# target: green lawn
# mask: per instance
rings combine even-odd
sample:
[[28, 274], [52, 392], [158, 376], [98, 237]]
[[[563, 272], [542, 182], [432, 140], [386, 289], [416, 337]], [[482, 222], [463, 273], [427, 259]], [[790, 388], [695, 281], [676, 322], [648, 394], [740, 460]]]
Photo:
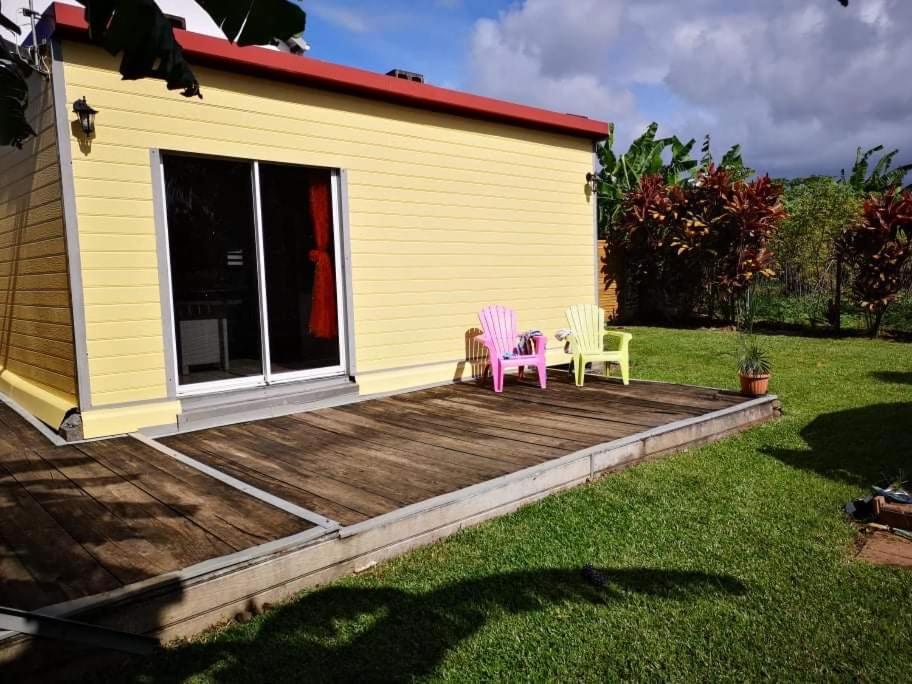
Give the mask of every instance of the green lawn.
[[[149, 661], [129, 675], [147, 681], [314, 681], [335, 679], [562, 680], [817, 680], [908, 681], [912, 664], [912, 572], [874, 567], [852, 560], [854, 534], [839, 509], [883, 471], [912, 470], [912, 346], [889, 342], [764, 336], [774, 364], [773, 390], [783, 399], [786, 417], [724, 442], [624, 472], [546, 500], [355, 577], [309, 593], [246, 624], [231, 627]], [[634, 376], [733, 388], [735, 337], [731, 332], [633, 329]], [[604, 590], [591, 587], [580, 580], [580, 568], [591, 561], [611, 580]]]

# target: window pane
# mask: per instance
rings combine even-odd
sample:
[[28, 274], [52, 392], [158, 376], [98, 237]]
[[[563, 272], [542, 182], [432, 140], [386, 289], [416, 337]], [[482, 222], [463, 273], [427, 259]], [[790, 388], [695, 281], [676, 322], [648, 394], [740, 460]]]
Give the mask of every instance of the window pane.
[[260, 163], [260, 180], [271, 368], [272, 373], [292, 372], [340, 365], [335, 273], [335, 253], [331, 180], [331, 174], [328, 170]]
[[251, 167], [250, 163], [168, 154], [163, 156], [165, 179], [173, 300], [176, 332], [179, 381], [180, 385], [263, 375]]

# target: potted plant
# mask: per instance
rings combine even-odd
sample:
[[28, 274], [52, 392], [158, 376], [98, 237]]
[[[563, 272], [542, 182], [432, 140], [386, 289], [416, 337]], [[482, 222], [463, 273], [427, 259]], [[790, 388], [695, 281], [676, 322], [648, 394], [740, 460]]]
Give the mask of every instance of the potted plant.
[[748, 338], [742, 345], [738, 362], [739, 375], [742, 394], [753, 397], [758, 397], [767, 394], [771, 365], [767, 352], [762, 347], [754, 338]]

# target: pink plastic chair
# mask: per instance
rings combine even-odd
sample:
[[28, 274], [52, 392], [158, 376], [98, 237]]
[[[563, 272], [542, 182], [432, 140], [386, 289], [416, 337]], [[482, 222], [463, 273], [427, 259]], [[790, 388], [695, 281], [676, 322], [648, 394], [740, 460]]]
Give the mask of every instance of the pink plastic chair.
[[517, 353], [519, 338], [516, 313], [511, 309], [501, 306], [490, 306], [482, 309], [479, 314], [480, 323], [484, 334], [477, 337], [487, 347], [495, 392], [502, 393], [505, 370], [512, 367], [518, 368], [519, 377], [523, 378], [525, 366], [537, 366], [539, 381], [541, 388], [546, 388], [547, 371], [546, 360], [547, 339], [543, 334], [534, 338], [535, 350], [533, 354], [522, 355]]

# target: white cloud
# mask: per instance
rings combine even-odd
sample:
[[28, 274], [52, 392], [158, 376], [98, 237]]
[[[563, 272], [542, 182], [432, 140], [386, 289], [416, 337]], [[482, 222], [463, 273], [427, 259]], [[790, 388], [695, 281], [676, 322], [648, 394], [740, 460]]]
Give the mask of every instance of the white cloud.
[[751, 165], [778, 174], [837, 172], [853, 160], [855, 146], [883, 143], [903, 150], [912, 159], [912, 90], [904, 85], [903, 68], [912, 61], [912, 3], [908, 0], [854, 0], [846, 10], [832, 0], [769, 0], [735, 3], [728, 0], [579, 0], [524, 0], [494, 18], [479, 20], [474, 27], [469, 58], [469, 85], [488, 94], [614, 120], [621, 140], [629, 140], [650, 119], [660, 120], [665, 132], [695, 138], [711, 132], [718, 148], [741, 142]]
[[620, 26], [620, 13], [623, 3], [618, 0], [579, 0], [569, 3], [558, 0], [529, 0], [521, 6], [516, 6], [504, 12], [496, 19], [481, 19], [476, 23], [470, 46], [470, 82], [473, 90], [500, 97], [560, 111], [625, 121], [637, 119], [634, 95], [624, 86], [613, 86], [599, 77], [606, 45], [616, 37]]
[[313, 3], [311, 9], [315, 15], [327, 22], [338, 26], [354, 33], [366, 33], [371, 29], [371, 24], [366, 16], [349, 8], [339, 7], [329, 4], [317, 3]]

